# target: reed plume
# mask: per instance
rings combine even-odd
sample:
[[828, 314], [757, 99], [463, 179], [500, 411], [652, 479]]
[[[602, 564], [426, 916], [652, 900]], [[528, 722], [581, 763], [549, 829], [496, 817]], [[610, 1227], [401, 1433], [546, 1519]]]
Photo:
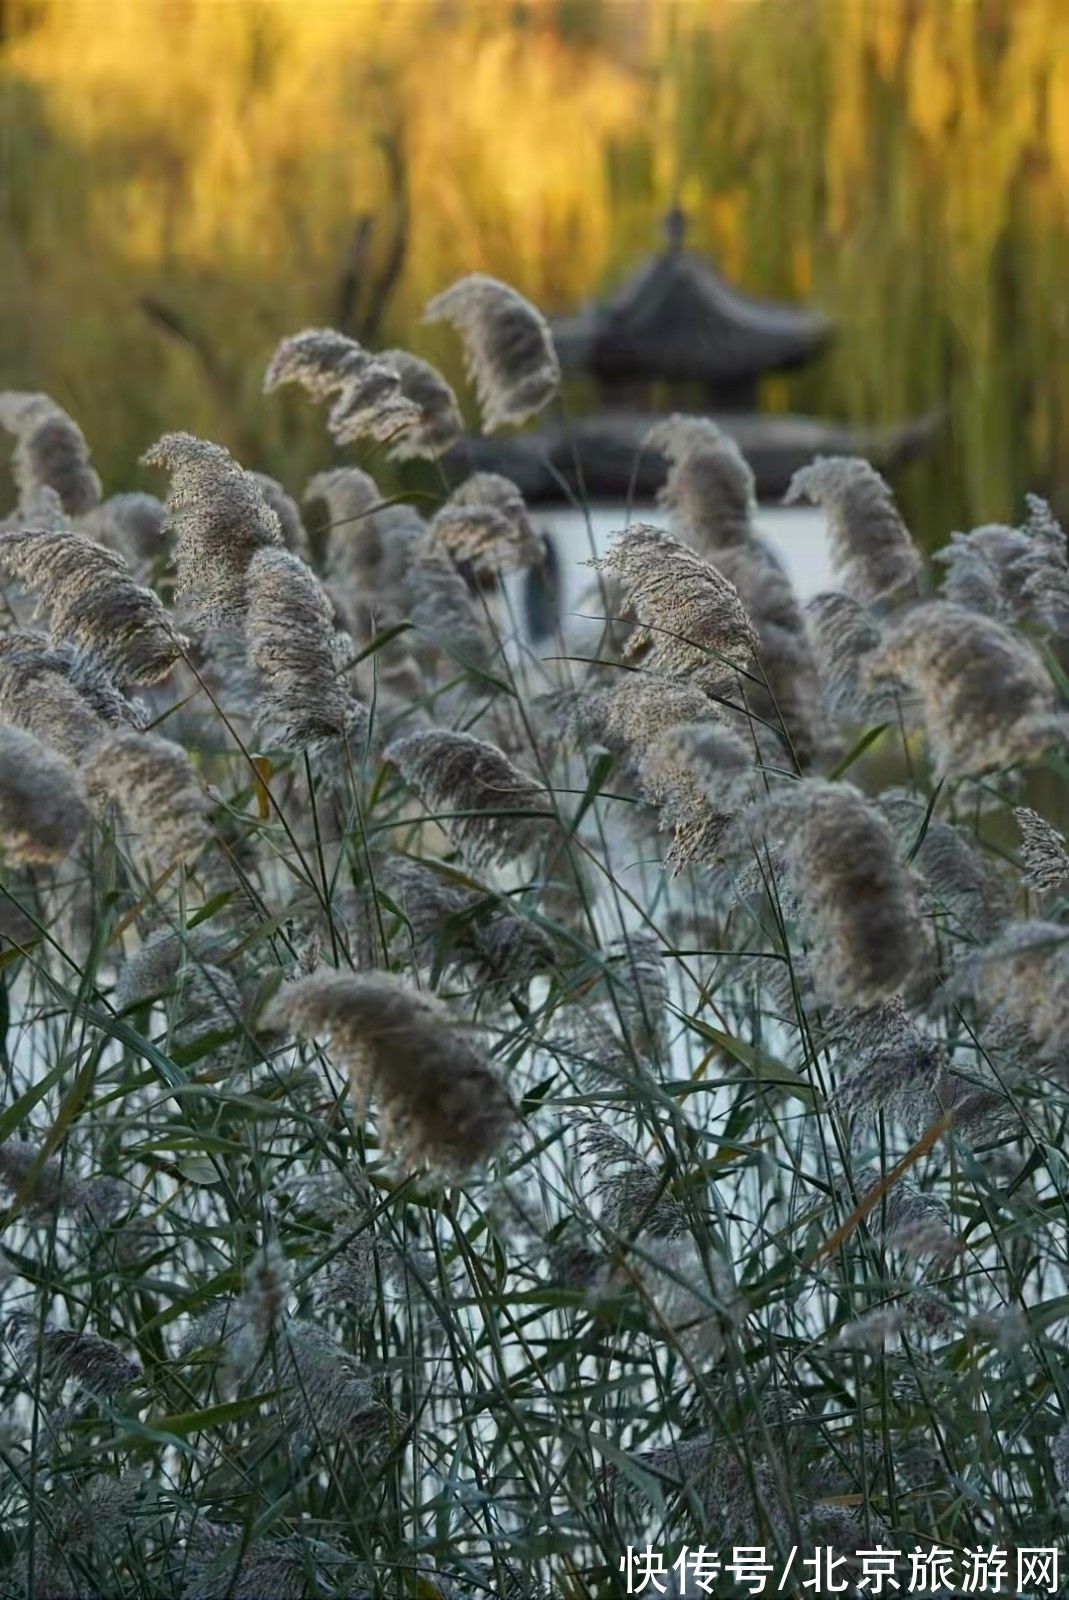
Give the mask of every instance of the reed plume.
[[40, 634], [19, 631], [0, 638], [0, 717], [37, 738], [77, 769], [108, 726], [130, 721], [135, 712], [96, 665], [82, 653], [62, 647], [52, 648]]
[[171, 479], [167, 508], [167, 532], [175, 537], [176, 598], [193, 603], [196, 621], [206, 626], [241, 620], [245, 603], [245, 578], [248, 564], [258, 549], [281, 544], [280, 521], [251, 474], [243, 470], [224, 448], [186, 433], [166, 433], [142, 458], [143, 463], [169, 471]]
[[509, 571], [540, 565], [545, 551], [532, 526], [520, 491], [509, 479], [495, 473], [481, 472], [472, 475], [456, 488], [431, 522], [431, 536], [440, 541], [456, 560], [470, 563], [475, 572]]
[[[169, 1017], [169, 1036], [171, 1044], [202, 1057], [201, 1046], [219, 1036], [230, 1036], [242, 1028], [245, 1008], [240, 989], [232, 974], [211, 957], [219, 953], [210, 940], [163, 929], [148, 939], [119, 969], [112, 1002], [119, 1012], [149, 1001], [166, 1000]], [[239, 1046], [229, 1041], [211, 1052], [219, 1065], [229, 1065]]]
[[59, 862], [76, 845], [89, 820], [82, 787], [69, 765], [32, 734], [17, 727], [0, 725], [0, 839], [6, 858], [17, 864], [47, 864]]
[[1042, 1059], [1053, 1060], [1069, 1047], [1069, 929], [1060, 923], [1035, 920], [1011, 924], [996, 939], [965, 957], [952, 977], [948, 993], [972, 998], [988, 1016], [1024, 1034]]
[[104, 1176], [93, 1179], [79, 1178], [59, 1157], [47, 1156], [36, 1145], [9, 1138], [0, 1145], [0, 1185], [20, 1201], [21, 1214], [35, 1220], [48, 1220], [65, 1214], [79, 1221], [90, 1221], [101, 1229], [117, 1219], [127, 1207], [127, 1189], [120, 1180]]
[[[939, 1041], [923, 1032], [909, 1013], [900, 995], [895, 996], [869, 1010], [835, 1013], [829, 1020], [826, 1039], [835, 1043], [840, 1077], [832, 1104], [845, 1118], [859, 1121], [883, 1115], [918, 1133], [934, 1119], [937, 1112], [936, 1094], [945, 1065], [945, 1053]], [[869, 1129], [861, 1129], [862, 1137], [869, 1137]]]
[[754, 475], [734, 440], [709, 418], [675, 414], [655, 424], [645, 437], [641, 448], [658, 450], [671, 463], [667, 478], [658, 495], [658, 504], [671, 511], [685, 539], [704, 555], [745, 543], [754, 536], [753, 518], [757, 508]]
[[324, 971], [290, 985], [279, 993], [272, 1012], [274, 1020], [300, 1037], [325, 1037], [349, 1073], [354, 1101], [361, 1109], [372, 1096], [378, 1102], [383, 1146], [396, 1148], [409, 1166], [427, 1165], [449, 1175], [488, 1159], [508, 1136], [515, 1115], [508, 1095], [479, 1050], [464, 1035], [451, 1013], [436, 998], [417, 991], [390, 973], [359, 975]]
[[387, 862], [386, 883], [407, 921], [418, 957], [428, 964], [467, 969], [478, 982], [523, 990], [537, 973], [552, 969], [555, 963], [554, 943], [539, 925], [513, 911], [488, 889], [411, 857], [397, 857]]
[[1025, 639], [1001, 623], [960, 606], [934, 600], [908, 609], [893, 620], [879, 649], [869, 657], [864, 670], [869, 682], [892, 677], [901, 679], [921, 696], [925, 723], [939, 776], [964, 776], [1033, 759], [1051, 744], [1063, 743], [1069, 735], [1069, 716], [1056, 708], [1052, 682], [1037, 653]]
[[915, 581], [922, 562], [895, 505], [889, 486], [869, 463], [859, 458], [841, 457], [820, 458], [795, 473], [784, 498], [787, 505], [804, 499], [825, 509], [828, 515], [831, 556], [846, 590], [856, 599], [867, 601], [885, 599]]
[[142, 492], [122, 492], [111, 496], [79, 519], [79, 530], [124, 557], [134, 572], [141, 572], [155, 564], [166, 549], [164, 504], [156, 496]]
[[580, 1140], [580, 1151], [589, 1161], [596, 1178], [591, 1195], [598, 1207], [600, 1225], [610, 1233], [632, 1238], [642, 1235], [657, 1239], [677, 1239], [687, 1231], [686, 1212], [670, 1191], [668, 1172], [652, 1165], [624, 1138], [600, 1122], [591, 1122], [584, 1127]]
[[406, 581], [407, 598], [405, 607], [409, 621], [422, 634], [464, 666], [485, 674], [491, 666], [494, 648], [485, 620], [476, 609], [469, 589], [450, 556], [429, 533], [410, 547], [410, 561]]
[[79, 533], [28, 530], [0, 534], [0, 564], [38, 594], [38, 610], [47, 612], [52, 641], [91, 653], [120, 688], [157, 682], [168, 675], [184, 644], [155, 592], [134, 582], [124, 557]]
[[370, 354], [357, 341], [335, 330], [309, 328], [281, 340], [266, 370], [263, 387], [266, 394], [289, 382], [298, 384], [317, 402], [334, 398], [328, 416], [328, 430], [339, 445], [365, 437], [385, 443], [421, 424], [421, 413], [417, 405], [403, 396], [401, 375], [395, 367]]
[[278, 480], [263, 472], [252, 471], [249, 475], [278, 519], [282, 541], [287, 549], [301, 556], [306, 556], [309, 548], [308, 536], [303, 524], [299, 506]]
[[779, 844], [785, 854], [790, 883], [800, 903], [805, 931], [814, 951], [813, 976], [819, 992], [833, 1004], [864, 1009], [888, 999], [907, 983], [925, 955], [926, 937], [909, 872], [901, 865], [891, 829], [879, 811], [851, 784], [802, 779], [776, 792], [744, 814], [740, 826], [758, 850], [766, 839]]
[[116, 803], [129, 830], [140, 837], [144, 848], [158, 869], [194, 858], [212, 837], [208, 822], [209, 802], [185, 751], [171, 740], [133, 730], [115, 730], [101, 737], [90, 752], [84, 772], [89, 793]]
[[835, 716], [847, 722], [884, 720], [896, 716], [897, 698], [902, 689], [891, 681], [866, 681], [865, 664], [878, 648], [883, 638], [883, 630], [874, 613], [861, 602], [842, 591], [826, 591], [812, 597], [806, 606], [818, 669], [827, 703]]
[[370, 732], [369, 712], [349, 689], [340, 670], [342, 652], [355, 656], [355, 647], [335, 630], [332, 607], [318, 579], [301, 557], [287, 550], [273, 548], [260, 550], [249, 563], [246, 635], [250, 662], [259, 672], [263, 687], [260, 702], [260, 715], [282, 748], [321, 754], [349, 749], [358, 755]]
[[965, 931], [981, 940], [992, 937], [1011, 914], [1011, 898], [1007, 883], [975, 843], [970, 832], [931, 814], [922, 796], [897, 788], [884, 791], [877, 799], [917, 872], [922, 876], [934, 904], [949, 912]]
[[716, 678], [718, 664], [743, 665], [757, 652], [758, 635], [744, 609], [736, 587], [696, 553], [656, 527], [637, 523], [619, 535], [610, 552], [592, 564], [620, 582], [626, 602], [637, 624], [624, 646], [624, 657], [642, 656], [649, 669], [674, 676], [705, 672]]
[[25, 1313], [16, 1313], [7, 1320], [5, 1332], [9, 1344], [16, 1354], [25, 1375], [29, 1378], [39, 1360], [46, 1377], [59, 1384], [70, 1381], [86, 1392], [102, 1399], [109, 1399], [131, 1386], [141, 1375], [141, 1366], [126, 1356], [112, 1341], [88, 1332], [57, 1327], [46, 1321], [37, 1323]]
[[1035, 811], [1027, 807], [1017, 807], [1014, 814], [1021, 836], [1021, 856], [1026, 872], [1023, 882], [1030, 888], [1042, 894], [1058, 892], [1069, 889], [1069, 856], [1063, 836]]
[[520, 770], [494, 745], [467, 734], [431, 728], [405, 736], [389, 744], [384, 759], [393, 763], [467, 860], [475, 867], [504, 864], [540, 845], [551, 831], [555, 816], [545, 787]]
[[453, 447], [462, 432], [463, 422], [452, 387], [432, 364], [403, 349], [390, 349], [379, 353], [376, 359], [399, 374], [402, 398], [419, 408], [419, 421], [399, 435], [388, 452], [394, 459], [436, 458]]
[[57, 494], [65, 512], [72, 517], [89, 511], [100, 501], [101, 481], [92, 466], [84, 435], [73, 419], [46, 394], [3, 391], [0, 395], [0, 426], [16, 436], [13, 471], [21, 503], [31, 502], [39, 489], [48, 488]]
[[1062, 634], [1069, 628], [1069, 554], [1065, 533], [1046, 502], [1037, 496], [1027, 495], [1028, 519], [1023, 527], [1012, 528], [1002, 524], [984, 525], [967, 534], [953, 533], [950, 544], [934, 554], [948, 568], [942, 592], [945, 599], [1004, 621], [1019, 621]]
[[514, 289], [492, 277], [477, 273], [462, 277], [429, 301], [424, 314], [426, 322], [445, 321], [456, 327], [464, 342], [467, 371], [475, 386], [486, 432], [493, 432], [509, 424], [519, 424], [549, 403], [560, 390], [560, 368], [549, 327], [541, 313]]

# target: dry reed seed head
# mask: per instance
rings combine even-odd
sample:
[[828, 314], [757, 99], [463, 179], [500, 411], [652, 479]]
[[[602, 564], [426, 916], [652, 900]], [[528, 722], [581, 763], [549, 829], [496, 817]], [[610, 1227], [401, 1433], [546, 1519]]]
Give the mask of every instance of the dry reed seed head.
[[463, 276], [433, 298], [424, 311], [425, 322], [447, 321], [458, 331], [464, 343], [466, 367], [478, 397], [484, 429], [489, 433], [509, 424], [519, 424], [549, 403], [558, 394], [562, 375], [549, 327], [541, 313], [516, 290], [492, 277], [479, 273]]
[[895, 505], [889, 485], [866, 460], [848, 457], [817, 458], [813, 463], [795, 472], [784, 498], [787, 505], [805, 499], [827, 511], [832, 560], [847, 592], [859, 600], [878, 600], [893, 595], [917, 578], [922, 561]]
[[439, 1001], [416, 990], [390, 973], [357, 975], [323, 971], [281, 990], [272, 1009], [272, 1017], [299, 1037], [328, 1037], [337, 1058], [348, 1070], [357, 1106], [373, 1096], [378, 1100], [382, 1143], [398, 1150], [409, 1165], [427, 1165], [448, 1175], [489, 1159], [508, 1136], [516, 1115], [505, 1089], [479, 1050], [468, 1040], [453, 1014]]
[[882, 814], [853, 785], [804, 778], [771, 795], [744, 815], [739, 828], [749, 834], [753, 847], [762, 851], [766, 839], [784, 849], [791, 885], [798, 898], [807, 939], [813, 947], [813, 975], [818, 993], [832, 1004], [865, 1009], [890, 998], [906, 984], [927, 953], [927, 931], [921, 919], [910, 874], [899, 859], [895, 838]]
[[[920, 1189], [907, 1178], [898, 1178], [885, 1189], [867, 1215], [866, 1223], [890, 1247], [917, 1258], [929, 1255], [941, 1260], [949, 1258], [958, 1248], [957, 1238], [949, 1224], [949, 1209], [940, 1197]], [[859, 1203], [865, 1201], [883, 1180], [877, 1171], [870, 1168], [854, 1175], [854, 1185]], [[848, 1193], [843, 1200], [852, 1208], [853, 1203]]]
[[152, 860], [162, 866], [191, 859], [211, 840], [208, 822], [209, 802], [186, 753], [179, 745], [154, 735], [124, 730], [108, 733], [98, 741], [89, 754], [84, 771], [89, 794], [116, 803], [130, 832], [139, 835]]
[[649, 746], [638, 767], [638, 783], [643, 797], [660, 809], [660, 828], [675, 835], [664, 864], [674, 873], [692, 864], [709, 865], [721, 858], [721, 847], [735, 816], [748, 797], [747, 779], [753, 768], [752, 753], [730, 729], [714, 720], [670, 726]]
[[21, 1213], [34, 1220], [48, 1219], [64, 1214], [99, 1228], [107, 1227], [127, 1209], [127, 1190], [122, 1181], [108, 1177], [85, 1179], [78, 1177], [60, 1158], [51, 1156], [42, 1159], [42, 1151], [32, 1144], [9, 1138], [0, 1147], [0, 1184], [13, 1198], [21, 1196]]
[[286, 549], [302, 556], [308, 555], [308, 536], [303, 524], [299, 507], [296, 501], [278, 480], [268, 474], [251, 470], [249, 475], [278, 519], [282, 541]]
[[[171, 1047], [193, 1050], [218, 1036], [230, 1036], [243, 1032], [247, 1007], [232, 972], [209, 959], [214, 944], [209, 938], [185, 937], [176, 932], [164, 931], [151, 937], [119, 971], [112, 1002], [118, 1011], [158, 998], [166, 1002]], [[204, 1049], [196, 1052], [201, 1072], [208, 1061], [219, 1067], [230, 1066], [241, 1048], [241, 1040], [228, 1037], [206, 1055]]]
[[293, 1320], [285, 1325], [281, 1335], [286, 1355], [286, 1392], [281, 1409], [286, 1427], [297, 1444], [312, 1445], [346, 1439], [362, 1447], [384, 1428], [388, 1418], [372, 1383], [355, 1359], [323, 1329], [309, 1322]]
[[1051, 1460], [1056, 1484], [1065, 1496], [1069, 1497], [1069, 1423], [1065, 1423], [1056, 1434], [1051, 1445]]
[[366, 436], [383, 443], [420, 424], [421, 414], [418, 407], [403, 396], [400, 372], [369, 353], [355, 340], [332, 329], [306, 329], [281, 341], [267, 367], [263, 388], [268, 393], [289, 382], [301, 385], [313, 400], [322, 401], [335, 397], [328, 416], [328, 430], [339, 445]]
[[604, 963], [612, 1007], [633, 1047], [644, 1057], [663, 1057], [667, 1050], [668, 1006], [668, 975], [664, 950], [660, 938], [644, 932], [633, 931], [610, 941], [604, 949]]
[[1021, 585], [1021, 613], [1024, 619], [1046, 629], [1060, 634], [1069, 631], [1069, 539], [1048, 503], [1039, 496], [1028, 493], [1025, 497], [1029, 515], [1023, 531], [1028, 540], [1027, 549], [1015, 563], [1014, 577]]
[[90, 820], [82, 786], [69, 765], [32, 734], [16, 727], [0, 725], [0, 847], [8, 860], [17, 864], [48, 864], [60, 862], [78, 840]]
[[21, 502], [30, 499], [40, 488], [49, 488], [57, 494], [67, 514], [73, 516], [89, 511], [99, 502], [101, 490], [100, 480], [92, 465], [84, 436], [73, 419], [46, 394], [3, 391], [0, 395], [0, 426], [16, 437], [13, 471]]
[[806, 607], [811, 629], [815, 655], [827, 702], [834, 714], [844, 721], [876, 721], [896, 716], [897, 693], [893, 681], [865, 681], [864, 665], [882, 643], [883, 629], [876, 617], [864, 604], [842, 591], [828, 591], [812, 597]]
[[[937, 1093], [945, 1065], [945, 1054], [941, 1042], [923, 1033], [908, 1013], [901, 998], [897, 996], [870, 1011], [846, 1013], [828, 1025], [836, 1043], [839, 1080], [831, 1105], [846, 1119], [860, 1123], [880, 1115], [919, 1131], [938, 1115]], [[868, 1137], [867, 1130], [859, 1126], [858, 1135]]]
[[625, 600], [637, 623], [624, 648], [625, 658], [642, 653], [649, 669], [679, 676], [710, 668], [713, 675], [730, 678], [730, 667], [746, 665], [758, 651], [758, 636], [734, 585], [713, 566], [659, 528], [638, 523], [618, 535], [609, 553], [591, 563], [620, 581]]
[[1030, 807], [1017, 807], [1014, 814], [1021, 836], [1021, 856], [1025, 872], [1023, 880], [1025, 886], [1041, 894], [1069, 891], [1069, 853], [1064, 836]]
[[165, 550], [165, 506], [156, 496], [142, 492], [122, 492], [111, 496], [79, 519], [79, 531], [123, 556], [133, 571], [140, 572], [153, 565]]
[[887, 817], [913, 867], [924, 880], [930, 901], [947, 911], [963, 929], [979, 939], [991, 938], [1011, 915], [1012, 901], [1009, 884], [982, 852], [970, 831], [930, 814], [924, 796], [901, 788], [884, 791], [878, 798], [878, 804]]
[[375, 480], [364, 470], [352, 466], [333, 469], [316, 474], [308, 480], [302, 499], [305, 506], [315, 508], [313, 531], [322, 531], [319, 524], [325, 518], [328, 535], [328, 550], [336, 543], [358, 534], [360, 525], [374, 508], [382, 504], [382, 495]]
[[958, 604], [1004, 621], [1013, 621], [1019, 613], [1020, 586], [1013, 581], [1014, 559], [1024, 553], [1027, 541], [1022, 531], [1000, 524], [988, 524], [966, 533], [954, 532], [949, 544], [934, 553], [933, 558], [947, 568], [940, 596], [948, 602]]
[[411, 547], [411, 564], [408, 570], [408, 621], [460, 665], [481, 672], [490, 669], [495, 647], [483, 614], [478, 611], [469, 588], [448, 554], [431, 534], [427, 534]]
[[951, 979], [950, 994], [968, 996], [990, 1016], [1000, 1012], [1003, 1024], [1026, 1031], [1041, 1059], [1053, 1059], [1069, 1047], [1069, 929], [1059, 923], [1034, 920], [1010, 925], [997, 939], [965, 958]]
[[385, 882], [390, 894], [405, 914], [418, 957], [424, 963], [473, 969], [474, 974], [488, 982], [524, 990], [534, 976], [555, 966], [556, 954], [552, 940], [537, 924], [513, 911], [489, 889], [458, 881], [413, 858], [396, 857], [387, 864]]
[[658, 450], [670, 463], [667, 479], [658, 494], [658, 504], [672, 512], [684, 537], [701, 552], [709, 553], [744, 543], [753, 536], [753, 521], [756, 511], [756, 492], [753, 472], [733, 439], [708, 418], [675, 414], [659, 422], [644, 436], [642, 450]]
[[0, 638], [0, 717], [38, 739], [76, 769], [80, 769], [90, 749], [107, 730], [107, 711], [130, 705], [114, 688], [106, 694], [91, 665], [79, 652], [50, 648], [43, 636], [29, 633], [16, 633]]
[[38, 597], [38, 612], [47, 612], [52, 640], [92, 653], [119, 687], [157, 682], [168, 675], [184, 644], [155, 592], [134, 582], [124, 557], [78, 533], [28, 530], [0, 535], [0, 566], [19, 577]]
[[25, 1313], [16, 1313], [8, 1319], [4, 1331], [7, 1343], [15, 1356], [25, 1381], [32, 1384], [38, 1361], [47, 1379], [57, 1383], [74, 1382], [80, 1388], [101, 1399], [109, 1399], [131, 1386], [141, 1375], [141, 1366], [129, 1358], [112, 1342], [95, 1334], [57, 1327], [46, 1321], [39, 1323]]
[[474, 571], [493, 574], [542, 565], [544, 548], [530, 521], [522, 495], [512, 481], [496, 473], [480, 472], [472, 475], [456, 488], [431, 522], [431, 536], [440, 542], [456, 560], [470, 563]]
[[410, 734], [390, 743], [383, 758], [394, 765], [469, 863], [477, 867], [505, 864], [537, 848], [557, 830], [550, 794], [543, 785], [518, 769], [498, 747], [464, 733], [433, 729]]
[[869, 682], [890, 676], [902, 679], [919, 694], [938, 776], [966, 776], [1035, 759], [1048, 746], [1069, 740], [1069, 715], [1057, 708], [1052, 681], [1038, 654], [1026, 639], [1000, 623], [959, 606], [933, 600], [902, 612], [891, 624], [879, 649], [868, 658], [864, 670]]
[[249, 564], [246, 633], [249, 659], [261, 676], [260, 717], [283, 748], [317, 753], [344, 745], [358, 753], [371, 731], [368, 711], [352, 693], [338, 667], [341, 653], [355, 659], [356, 647], [347, 637], [338, 642], [331, 603], [311, 568], [297, 555], [287, 550], [267, 549], [258, 552]]
[[269, 1347], [281, 1335], [286, 1318], [290, 1284], [289, 1266], [280, 1247], [273, 1241], [257, 1253], [246, 1272], [244, 1291], [233, 1313], [233, 1342], [241, 1350], [241, 1366], [251, 1369], [267, 1352]]
[[591, 1122], [585, 1125], [580, 1140], [580, 1151], [588, 1160], [595, 1180], [591, 1196], [598, 1208], [601, 1227], [610, 1233], [633, 1239], [641, 1235], [662, 1239], [678, 1239], [688, 1230], [685, 1210], [671, 1194], [668, 1169], [654, 1167], [640, 1155], [628, 1141], [601, 1123]]
[[457, 441], [463, 429], [463, 422], [453, 390], [441, 373], [430, 363], [406, 350], [392, 349], [377, 353], [377, 360], [399, 374], [402, 398], [419, 408], [420, 419], [417, 424], [403, 432], [390, 447], [389, 454], [395, 459], [436, 458], [450, 449]]
[[176, 599], [192, 604], [196, 623], [213, 625], [242, 619], [245, 600], [245, 575], [252, 556], [262, 547], [282, 544], [281, 522], [251, 473], [246, 472], [223, 447], [182, 432], [165, 434], [142, 458], [143, 464], [160, 467], [172, 475], [167, 503], [167, 531], [175, 538]]
[[201, 1515], [191, 1529], [189, 1554], [184, 1564], [188, 1593], [192, 1600], [295, 1600], [304, 1600], [318, 1576], [310, 1541], [262, 1539], [248, 1541], [242, 1531], [209, 1525]]

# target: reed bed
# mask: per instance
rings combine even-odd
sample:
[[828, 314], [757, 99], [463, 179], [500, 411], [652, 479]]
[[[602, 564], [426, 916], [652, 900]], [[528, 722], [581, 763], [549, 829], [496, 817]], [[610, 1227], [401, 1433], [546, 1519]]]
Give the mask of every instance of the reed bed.
[[[2, 1080], [0, 1107], [0, 1585], [5, 1596], [616, 1597], [628, 1547], [662, 1552], [667, 1593], [680, 1548], [765, 1551], [778, 1576], [794, 1552], [834, 1548], [849, 1587], [873, 1547], [930, 1555], [1057, 1545], [1069, 1529], [1069, 1403], [1065, 1132], [1069, 1078], [1069, 859], [1066, 844], [1066, 535], [1040, 501], [1017, 527], [957, 535], [934, 567], [922, 561], [887, 486], [864, 462], [814, 462], [791, 489], [827, 506], [842, 589], [801, 606], [773, 550], [755, 531], [752, 477], [738, 452], [709, 422], [677, 416], [657, 429], [672, 464], [660, 525], [631, 524], [590, 572], [590, 602], [537, 654], [515, 623], [502, 573], [537, 573], [543, 552], [515, 486], [484, 473], [416, 505], [382, 498], [374, 475], [389, 454], [437, 460], [460, 426], [456, 396], [427, 363], [318, 328], [284, 340], [265, 379], [308, 391], [263, 406], [323, 402], [340, 461], [297, 498], [214, 443], [176, 432], [146, 446], [160, 494], [103, 494], [82, 429], [44, 395], [3, 395], [21, 497], [1, 528], [0, 761]], [[556, 405], [557, 362], [543, 317], [513, 289], [481, 275], [450, 286], [428, 309], [454, 326], [488, 427]], [[738, 1572], [722, 1592], [758, 1593]]]

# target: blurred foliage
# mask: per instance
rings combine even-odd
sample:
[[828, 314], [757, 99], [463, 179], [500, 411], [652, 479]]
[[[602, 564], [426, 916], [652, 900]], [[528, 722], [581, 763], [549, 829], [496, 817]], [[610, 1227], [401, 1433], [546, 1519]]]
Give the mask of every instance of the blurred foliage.
[[520, 0], [346, 0], [6, 0], [0, 10], [0, 130], [3, 178], [0, 245], [6, 280], [0, 382], [49, 390], [84, 423], [108, 486], [128, 481], [134, 458], [165, 427], [183, 426], [227, 442], [248, 464], [273, 469], [293, 486], [329, 456], [319, 423], [299, 401], [258, 396], [263, 363], [278, 337], [302, 324], [335, 321], [360, 217], [373, 220], [355, 260], [359, 308], [403, 243], [405, 256], [378, 337], [410, 343], [459, 377], [450, 335], [418, 326], [423, 301], [460, 272], [482, 268], [508, 278], [552, 312], [605, 288], [656, 242], [662, 212], [677, 194], [692, 216], [691, 237], [751, 292], [812, 298], [842, 321], [840, 341], [814, 370], [768, 384], [765, 404], [882, 422], [945, 404], [949, 421], [939, 447], [902, 488], [915, 527], [931, 543], [956, 526], [1018, 514], [1024, 488], [1060, 495], [1059, 468], [1069, 441], [1069, 9], [1063, 0]]

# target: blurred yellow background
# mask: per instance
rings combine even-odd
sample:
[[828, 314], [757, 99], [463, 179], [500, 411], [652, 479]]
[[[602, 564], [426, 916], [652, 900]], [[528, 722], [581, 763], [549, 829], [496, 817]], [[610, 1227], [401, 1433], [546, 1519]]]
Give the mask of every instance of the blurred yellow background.
[[[950, 528], [1016, 514], [1025, 488], [1061, 495], [1069, 483], [1069, 0], [392, 0], [5, 0], [0, 10], [3, 307], [0, 384], [47, 389], [81, 420], [109, 489], [136, 482], [135, 457], [160, 431], [177, 425], [215, 437], [293, 486], [330, 456], [319, 415], [258, 393], [265, 360], [280, 334], [351, 311], [354, 327], [384, 298], [376, 342], [408, 342], [460, 379], [449, 333], [418, 325], [423, 301], [458, 274], [481, 268], [507, 278], [552, 312], [601, 291], [658, 242], [662, 214], [677, 194], [691, 216], [691, 237], [750, 292], [811, 299], [842, 322], [838, 343], [811, 371], [767, 385], [765, 404], [880, 422], [946, 404], [950, 420], [935, 452], [906, 476], [903, 498], [921, 536], [940, 541]], [[355, 294], [345, 284], [360, 218], [372, 219], [358, 255]]]

